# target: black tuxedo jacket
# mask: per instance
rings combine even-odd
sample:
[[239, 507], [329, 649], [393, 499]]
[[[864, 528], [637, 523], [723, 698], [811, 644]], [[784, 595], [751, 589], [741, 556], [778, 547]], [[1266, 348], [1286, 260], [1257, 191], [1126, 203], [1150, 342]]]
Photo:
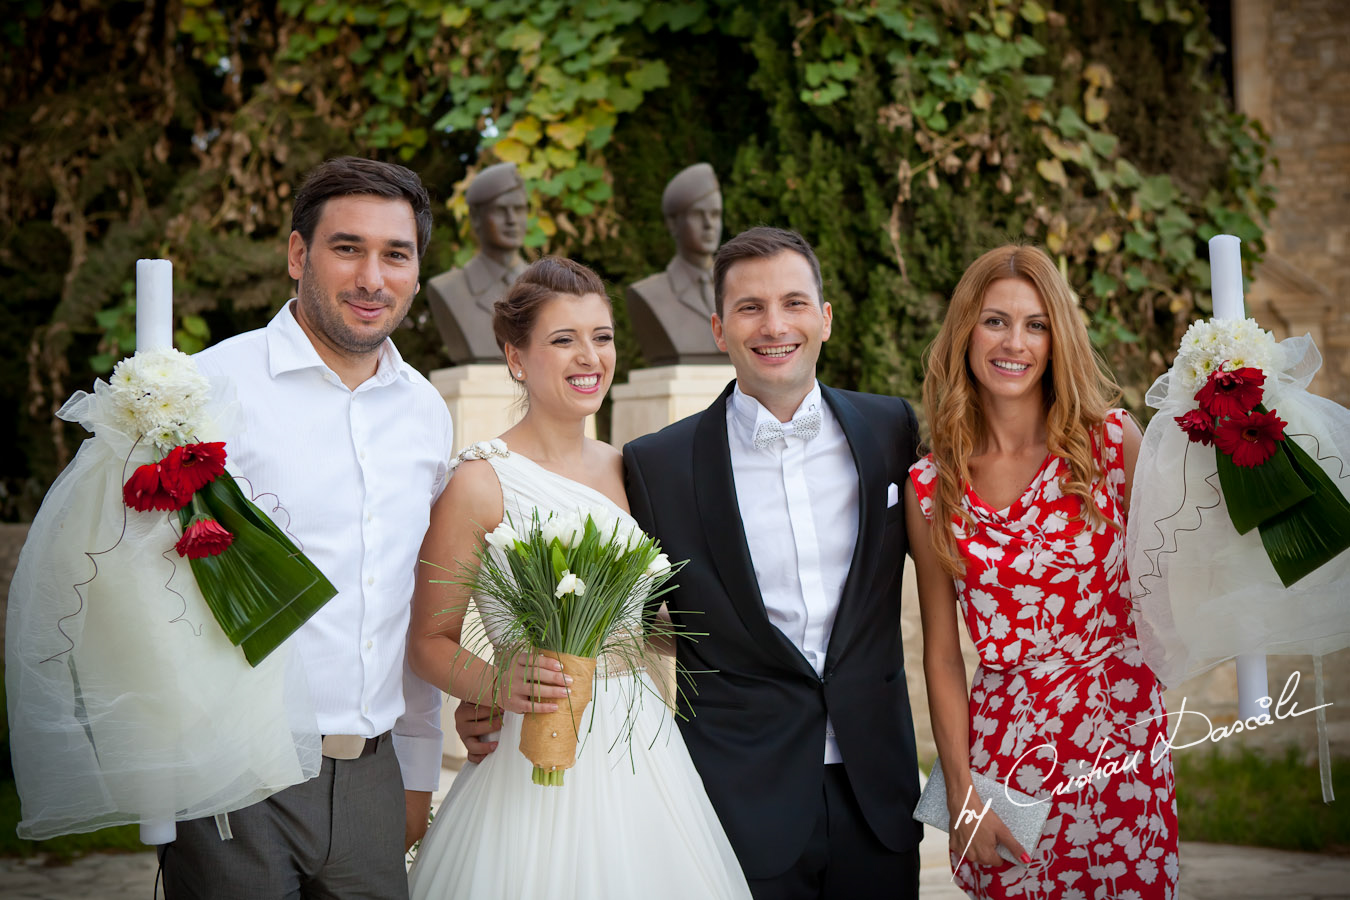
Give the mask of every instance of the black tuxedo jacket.
[[[748, 878], [768, 878], [780, 874], [799, 858], [811, 833], [822, 794], [826, 715], [831, 718], [848, 779], [868, 825], [884, 845], [899, 852], [916, 846], [922, 831], [911, 816], [919, 795], [913, 727], [904, 671], [900, 625], [903, 560], [906, 550], [903, 496], [908, 467], [916, 460], [917, 425], [912, 408], [902, 399], [823, 388], [823, 396], [847, 435], [860, 481], [858, 541], [833, 627], [823, 674], [819, 677], [800, 651], [768, 619], [752, 566], [734, 486], [726, 424], [726, 401], [735, 382], [706, 411], [627, 444], [624, 450], [628, 498], [637, 523], [658, 539], [671, 561], [689, 560], [677, 577], [678, 588], [664, 596], [678, 625], [707, 636], [677, 640], [677, 658], [693, 675], [696, 691], [685, 686], [680, 723], [689, 752]], [[888, 486], [894, 484], [899, 502], [887, 508]]]

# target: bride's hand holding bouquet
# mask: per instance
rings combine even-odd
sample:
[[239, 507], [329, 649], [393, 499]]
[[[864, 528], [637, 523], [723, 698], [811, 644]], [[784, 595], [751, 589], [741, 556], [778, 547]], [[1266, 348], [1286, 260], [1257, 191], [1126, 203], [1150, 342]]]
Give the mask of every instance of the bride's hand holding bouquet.
[[[607, 510], [598, 508], [540, 518], [537, 513], [521, 534], [508, 519], [486, 535], [475, 551], [475, 563], [464, 582], [477, 599], [487, 632], [493, 636], [499, 658], [510, 661], [500, 668], [493, 688], [495, 705], [526, 715], [520, 745], [521, 752], [534, 763], [533, 780], [540, 785], [562, 785], [564, 771], [575, 763], [577, 737], [589, 699], [598, 661], [608, 670], [641, 668], [645, 639], [672, 629], [657, 613], [656, 599], [668, 589], [663, 587], [675, 570], [655, 542], [630, 523], [620, 522]], [[553, 711], [542, 709], [539, 701], [555, 700]]]

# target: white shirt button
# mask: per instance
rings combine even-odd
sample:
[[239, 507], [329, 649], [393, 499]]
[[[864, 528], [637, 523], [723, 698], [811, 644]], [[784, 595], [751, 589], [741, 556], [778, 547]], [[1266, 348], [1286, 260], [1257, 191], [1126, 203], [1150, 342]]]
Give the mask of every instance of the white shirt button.
[[373, 640], [367, 640], [365, 643], [365, 649], [369, 650], [373, 648]]
[[373, 576], [368, 576], [367, 580], [367, 584], [369, 585], [373, 585], [375, 580]]

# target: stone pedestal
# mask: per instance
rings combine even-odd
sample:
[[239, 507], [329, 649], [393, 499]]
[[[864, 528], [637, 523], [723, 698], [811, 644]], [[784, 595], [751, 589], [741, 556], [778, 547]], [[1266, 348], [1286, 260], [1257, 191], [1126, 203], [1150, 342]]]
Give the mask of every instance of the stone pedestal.
[[498, 364], [477, 363], [435, 370], [430, 373], [429, 379], [445, 401], [451, 414], [454, 431], [454, 452], [458, 451], [475, 442], [495, 438], [519, 421], [525, 408], [521, 400], [521, 392], [511, 380], [504, 363]]
[[[430, 373], [429, 379], [445, 401], [451, 414], [454, 430], [454, 452], [474, 443], [495, 438], [516, 424], [524, 414], [526, 407], [522, 400], [522, 392], [511, 379], [504, 363], [475, 363], [435, 370]], [[596, 437], [594, 416], [587, 418], [586, 436]]]
[[704, 410], [735, 376], [731, 364], [707, 365], [691, 365], [687, 364], [657, 367], [631, 371], [627, 384], [615, 385], [612, 390], [611, 444], [618, 449], [632, 439], [657, 431], [669, 424]]

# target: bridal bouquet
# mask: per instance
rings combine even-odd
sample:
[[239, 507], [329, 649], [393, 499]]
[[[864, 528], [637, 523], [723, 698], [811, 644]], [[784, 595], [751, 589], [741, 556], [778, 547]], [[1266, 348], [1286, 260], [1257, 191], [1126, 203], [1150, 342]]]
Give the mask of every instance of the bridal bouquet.
[[490, 601], [478, 605], [487, 630], [496, 636], [499, 659], [540, 654], [556, 658], [573, 680], [570, 694], [557, 712], [526, 714], [519, 750], [534, 763], [534, 784], [561, 786], [565, 770], [574, 765], [581, 717], [590, 701], [597, 660], [603, 657], [607, 665], [640, 667], [645, 637], [670, 633], [674, 628], [656, 617], [654, 600], [671, 588], [664, 586], [676, 570], [655, 542], [634, 525], [617, 521], [610, 511], [598, 508], [550, 516], [541, 521], [537, 512], [521, 531], [508, 519], [487, 535], [476, 552], [478, 567], [470, 583], [474, 596]]
[[1297, 442], [1285, 439], [1288, 422], [1263, 404], [1267, 374], [1279, 371], [1283, 353], [1270, 333], [1261, 329], [1252, 318], [1193, 322], [1182, 341], [1174, 367], [1183, 391], [1193, 394], [1195, 407], [1173, 418], [1192, 443], [1215, 447], [1218, 475], [1230, 519], [1240, 535], [1258, 528], [1264, 549], [1285, 587], [1289, 587], [1350, 547], [1350, 503], [1331, 479]]
[[336, 594], [336, 590], [280, 529], [248, 499], [225, 469], [225, 442], [196, 442], [210, 385], [189, 356], [175, 349], [143, 351], [116, 364], [106, 393], [115, 429], [151, 444], [157, 460], [140, 465], [123, 485], [125, 506], [138, 512], [177, 511], [182, 534], [173, 546], [179, 557], [187, 557], [197, 584], [218, 624], [232, 643], [240, 648], [254, 667]]

